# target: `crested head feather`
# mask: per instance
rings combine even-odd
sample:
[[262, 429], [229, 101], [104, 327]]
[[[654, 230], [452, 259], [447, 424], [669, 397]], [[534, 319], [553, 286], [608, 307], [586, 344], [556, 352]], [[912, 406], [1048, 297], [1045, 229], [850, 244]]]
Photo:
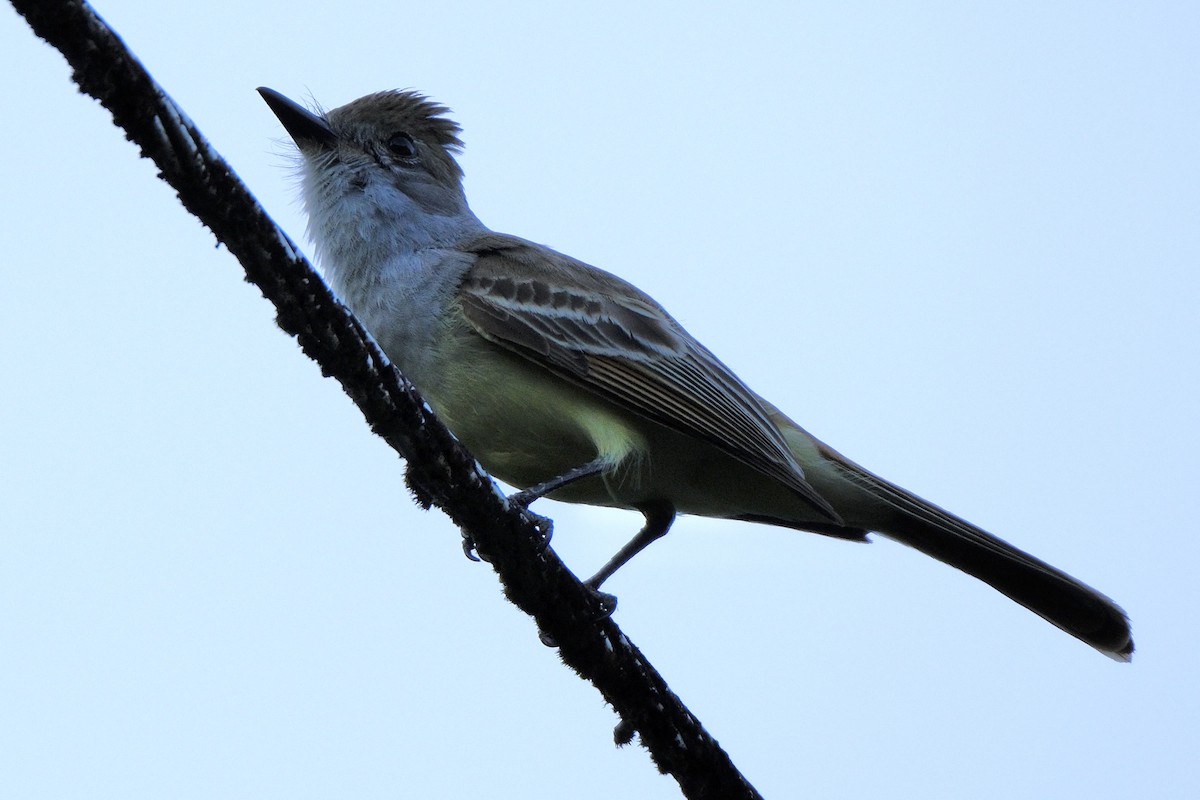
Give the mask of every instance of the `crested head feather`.
[[463, 144], [459, 136], [462, 127], [446, 116], [450, 109], [413, 90], [390, 90], [367, 95], [328, 112], [327, 119], [331, 127], [341, 135], [375, 136], [401, 130], [419, 139], [435, 143], [452, 152], [462, 152]]

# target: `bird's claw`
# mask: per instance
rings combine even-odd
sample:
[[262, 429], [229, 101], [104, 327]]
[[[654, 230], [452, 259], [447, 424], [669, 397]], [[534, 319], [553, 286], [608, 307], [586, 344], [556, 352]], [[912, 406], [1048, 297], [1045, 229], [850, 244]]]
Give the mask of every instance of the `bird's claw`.
[[552, 537], [553, 525], [552, 520], [530, 511], [528, 507], [533, 501], [539, 499], [540, 495], [527, 491], [518, 491], [511, 495], [507, 499], [509, 507], [521, 512], [527, 519], [531, 521], [542, 537], [542, 541], [538, 544], [538, 553], [544, 551], [549, 544]]
[[[521, 497], [527, 493], [519, 492], [509, 497], [509, 503], [522, 513], [533, 525], [542, 538], [537, 544], [537, 552], [541, 553], [549, 546], [553, 532], [553, 520], [528, 510], [527, 504], [538, 498], [534, 497]], [[467, 532], [462, 531], [462, 546], [464, 554], [469, 560], [477, 562], [490, 560], [479, 552], [473, 537]]]
[[527, 511], [529, 505], [539, 497], [531, 492], [522, 490], [514, 493], [508, 496], [507, 500], [509, 505], [521, 511]]
[[610, 618], [617, 608], [618, 599], [615, 595], [603, 592], [585, 583], [585, 587], [593, 599], [599, 607], [599, 615], [594, 619], [598, 621]]
[[537, 545], [538, 554], [542, 552], [549, 546], [553, 533], [553, 521], [549, 518], [538, 515], [526, 509], [523, 512], [527, 519], [531, 521], [542, 538]]
[[477, 553], [475, 542], [472, 536], [463, 530], [462, 535], [462, 546], [464, 554], [468, 559], [475, 562], [479, 562], [483, 560]]
[[[593, 622], [599, 622], [609, 618], [615, 612], [617, 605], [617, 596], [600, 591], [587, 584], [583, 583], [585, 590], [592, 599], [599, 607], [599, 613], [593, 617]], [[548, 647], [554, 648], [558, 647], [558, 642], [553, 636], [544, 630], [539, 629], [538, 636], [542, 644]]]

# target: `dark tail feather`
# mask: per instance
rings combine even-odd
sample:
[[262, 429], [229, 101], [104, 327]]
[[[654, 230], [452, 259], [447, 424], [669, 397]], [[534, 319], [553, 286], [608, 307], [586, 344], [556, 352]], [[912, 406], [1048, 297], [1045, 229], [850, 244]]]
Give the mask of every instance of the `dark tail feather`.
[[1104, 595], [1057, 569], [941, 509], [926, 502], [865, 471], [854, 476], [861, 483], [866, 483], [895, 510], [893, 521], [878, 533], [914, 548], [979, 579], [1056, 626], [1116, 660], [1130, 661], [1134, 650], [1129, 621], [1124, 611]]

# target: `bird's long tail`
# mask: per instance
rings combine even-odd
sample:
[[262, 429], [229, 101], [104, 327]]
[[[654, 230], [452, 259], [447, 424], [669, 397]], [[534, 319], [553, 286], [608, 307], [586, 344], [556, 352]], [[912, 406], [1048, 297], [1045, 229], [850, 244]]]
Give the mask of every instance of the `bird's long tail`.
[[1056, 626], [1116, 660], [1129, 661], [1134, 650], [1129, 621], [1124, 611], [1107, 597], [1061, 571], [982, 530], [839, 457], [837, 463], [840, 471], [886, 504], [890, 511], [872, 528], [882, 535], [907, 545], [979, 579]]

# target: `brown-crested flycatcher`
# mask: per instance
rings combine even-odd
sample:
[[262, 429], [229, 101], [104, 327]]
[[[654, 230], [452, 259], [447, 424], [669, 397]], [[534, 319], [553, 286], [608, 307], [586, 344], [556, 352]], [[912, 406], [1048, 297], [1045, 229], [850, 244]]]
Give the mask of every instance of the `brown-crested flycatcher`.
[[678, 513], [754, 521], [859, 541], [872, 531], [909, 545], [984, 582], [1110, 657], [1128, 661], [1134, 649], [1127, 617], [1112, 601], [1079, 581], [858, 466], [815, 438], [748, 387], [647, 295], [616, 276], [524, 239], [492, 232], [470, 211], [454, 154], [460, 150], [459, 130], [444, 108], [409, 90], [371, 94], [325, 114], [312, 113], [271, 89], [259, 90], [300, 149], [304, 200], [321, 266], [335, 290], [444, 422], [494, 475], [524, 490], [510, 499], [523, 506], [544, 495], [566, 501], [640, 510], [646, 527], [588, 583], [594, 589], [646, 544], [664, 534]]

